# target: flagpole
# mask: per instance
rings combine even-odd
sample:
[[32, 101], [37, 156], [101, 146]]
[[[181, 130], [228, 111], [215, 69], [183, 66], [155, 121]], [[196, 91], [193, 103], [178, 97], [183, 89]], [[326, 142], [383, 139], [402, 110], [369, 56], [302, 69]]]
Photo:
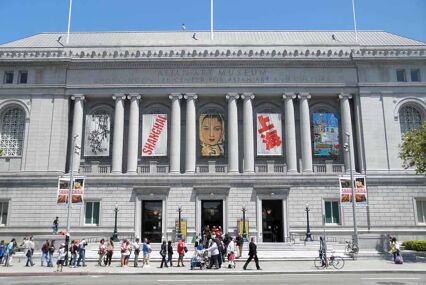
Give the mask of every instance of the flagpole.
[[70, 34], [71, 14], [72, 10], [72, 0], [69, 0], [69, 10], [68, 23], [68, 27], [67, 36], [66, 43], [68, 46]]
[[213, 12], [214, 0], [209, 1], [211, 2], [210, 5], [211, 3], [210, 7], [211, 9], [210, 18], [211, 16], [210, 27], [210, 37], [212, 41], [214, 39], [213, 28]]
[[355, 40], [357, 44], [358, 42], [357, 27], [356, 23], [356, 19], [355, 4], [355, 0], [352, 0], [352, 4], [353, 16], [354, 27], [355, 35]]

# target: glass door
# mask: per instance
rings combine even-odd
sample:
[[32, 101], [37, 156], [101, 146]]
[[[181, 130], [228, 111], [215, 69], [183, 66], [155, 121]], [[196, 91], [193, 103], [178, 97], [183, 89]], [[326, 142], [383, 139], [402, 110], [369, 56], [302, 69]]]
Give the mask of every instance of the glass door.
[[284, 242], [283, 235], [283, 207], [282, 200], [262, 200], [262, 222], [263, 242]]
[[160, 243], [162, 238], [162, 200], [157, 201], [142, 201], [142, 239], [147, 238], [151, 242]]

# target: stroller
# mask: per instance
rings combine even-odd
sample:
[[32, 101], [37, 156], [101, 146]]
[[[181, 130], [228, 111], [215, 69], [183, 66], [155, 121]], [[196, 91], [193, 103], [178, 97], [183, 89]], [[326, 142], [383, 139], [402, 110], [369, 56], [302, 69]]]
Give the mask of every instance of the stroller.
[[202, 250], [196, 250], [195, 254], [194, 255], [191, 259], [191, 270], [192, 270], [198, 267], [202, 270], [205, 269], [208, 263], [208, 251], [204, 249]]

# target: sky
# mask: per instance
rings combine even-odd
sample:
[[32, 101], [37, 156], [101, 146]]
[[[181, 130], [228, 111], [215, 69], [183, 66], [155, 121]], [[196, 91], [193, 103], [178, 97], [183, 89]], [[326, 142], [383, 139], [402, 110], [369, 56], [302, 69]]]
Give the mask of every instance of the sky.
[[[187, 29], [197, 31], [210, 29], [210, 0], [73, 0], [71, 32], [92, 31], [172, 31], [180, 30], [183, 22]], [[352, 0], [226, 0], [214, 0], [214, 12], [215, 30], [353, 30], [352, 5]], [[0, 44], [8, 42], [43, 32], [65, 32], [67, 28], [69, 0], [0, 0]], [[426, 0], [355, 0], [358, 30], [383, 30], [414, 39], [426, 42]]]

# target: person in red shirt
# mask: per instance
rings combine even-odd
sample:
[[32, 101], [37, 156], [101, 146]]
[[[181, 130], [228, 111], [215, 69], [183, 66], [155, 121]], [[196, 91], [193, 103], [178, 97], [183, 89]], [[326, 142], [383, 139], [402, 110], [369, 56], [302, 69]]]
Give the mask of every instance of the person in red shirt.
[[185, 246], [184, 239], [180, 239], [177, 246], [177, 252], [179, 256], [178, 259], [177, 267], [180, 267], [180, 263], [184, 268], [183, 259], [185, 252]]

